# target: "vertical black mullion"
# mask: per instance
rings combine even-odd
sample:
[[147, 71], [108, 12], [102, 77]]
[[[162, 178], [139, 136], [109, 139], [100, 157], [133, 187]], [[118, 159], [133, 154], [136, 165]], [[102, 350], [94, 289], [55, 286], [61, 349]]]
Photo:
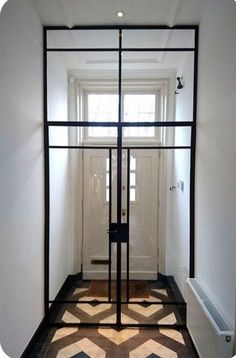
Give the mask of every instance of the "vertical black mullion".
[[[111, 231], [112, 213], [112, 149], [109, 149], [109, 232], [110, 232]], [[111, 254], [111, 243], [110, 236], [111, 234], [109, 233], [109, 266], [108, 269], [109, 269], [108, 276], [108, 300], [111, 301], [111, 259], [112, 261]]]
[[49, 172], [49, 141], [48, 128], [47, 97], [47, 30], [43, 27], [43, 95], [44, 121], [44, 197], [45, 201], [44, 214], [45, 225], [44, 230], [44, 306], [45, 318], [48, 322], [49, 318], [49, 248], [49, 236], [50, 214], [50, 195]]
[[122, 58], [122, 31], [120, 28], [119, 33], [119, 81], [118, 86], [119, 96], [118, 121], [119, 121], [117, 129], [118, 129], [117, 138], [117, 227], [118, 231], [117, 240], [117, 288], [116, 292], [117, 306], [117, 322], [118, 328], [121, 324], [121, 211], [122, 199], [121, 195], [122, 185], [122, 135], [121, 118], [122, 114], [121, 91], [121, 78], [122, 62], [121, 64]]
[[127, 149], [127, 246], [126, 259], [127, 277], [127, 290], [126, 294], [127, 298], [127, 301], [129, 301], [129, 240], [130, 232], [129, 234], [130, 226], [130, 185], [130, 149]]
[[198, 68], [198, 51], [199, 31], [198, 26], [195, 30], [195, 40], [194, 63], [194, 82], [193, 87], [194, 85], [193, 92], [193, 125], [191, 131], [191, 149], [190, 172], [190, 269], [189, 276], [194, 279], [195, 273], [195, 166], [196, 144], [196, 131], [197, 109], [197, 90]]

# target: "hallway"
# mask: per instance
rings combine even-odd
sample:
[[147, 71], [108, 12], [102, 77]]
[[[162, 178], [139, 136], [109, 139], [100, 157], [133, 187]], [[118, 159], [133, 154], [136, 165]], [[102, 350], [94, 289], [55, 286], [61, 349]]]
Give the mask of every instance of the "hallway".
[[[235, 64], [236, 52], [236, 2], [232, 0], [147, 0], [105, 0], [7, 0], [0, 14], [0, 177], [1, 189], [0, 214], [0, 345], [10, 358], [28, 358], [35, 343], [42, 356], [81, 357], [91, 356], [89, 339], [101, 349], [101, 357], [109, 349], [114, 357], [120, 350], [135, 356], [139, 345], [145, 357], [173, 357], [194, 357], [188, 332], [194, 337], [195, 346], [204, 358], [215, 358], [219, 353], [218, 344], [229, 351], [219, 358], [231, 358], [236, 352], [233, 336], [236, 321], [235, 310], [236, 225], [235, 216], [236, 190], [235, 182], [236, 124], [235, 118], [236, 78]], [[163, 289], [170, 293], [165, 287], [148, 287], [148, 294], [123, 300], [121, 293], [124, 278], [132, 286], [132, 279], [156, 283], [158, 273], [173, 277], [187, 305], [186, 324], [178, 310], [168, 306]], [[81, 286], [73, 286], [77, 302], [57, 304], [55, 298], [69, 275], [84, 274]], [[118, 290], [104, 301], [99, 301], [102, 293], [92, 292], [91, 280], [116, 280]], [[148, 323], [156, 327], [129, 326], [131, 339], [124, 333], [118, 333], [112, 325], [114, 312], [118, 327], [121, 320]], [[60, 306], [59, 324], [49, 327], [45, 337], [39, 339], [48, 317], [47, 313], [52, 304]], [[48, 37], [48, 55], [45, 54], [45, 27], [64, 26], [69, 32], [54, 33], [53, 29]], [[157, 327], [158, 321], [167, 318], [174, 322], [184, 323], [184, 327]], [[109, 318], [111, 327], [87, 328], [81, 322], [98, 323]], [[47, 129], [56, 131], [50, 135], [50, 174], [47, 164]], [[207, 305], [213, 313], [207, 323], [203, 312]], [[185, 280], [190, 277], [197, 279], [191, 289]], [[197, 30], [188, 40], [186, 28]], [[82, 29], [82, 36], [71, 29], [76, 25]], [[69, 319], [72, 324], [62, 328], [61, 321]], [[194, 294], [194, 287], [200, 292], [198, 303]], [[69, 354], [65, 348], [76, 342]], [[51, 105], [47, 108], [45, 97], [46, 92]], [[46, 83], [46, 61], [48, 65], [48, 83]], [[50, 188], [44, 178], [50, 175]], [[99, 124], [105, 115], [108, 123]], [[123, 11], [123, 17], [117, 17], [117, 11]], [[98, 114], [98, 102], [102, 111]]]

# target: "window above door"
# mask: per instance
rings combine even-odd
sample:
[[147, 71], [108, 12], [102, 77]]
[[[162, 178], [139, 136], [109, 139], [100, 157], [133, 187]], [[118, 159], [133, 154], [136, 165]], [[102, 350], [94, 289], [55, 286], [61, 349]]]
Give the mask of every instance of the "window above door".
[[[121, 121], [126, 123], [135, 122], [148, 122], [163, 121], [165, 117], [166, 89], [166, 85], [165, 81], [159, 82], [154, 81], [150, 82], [141, 81], [131, 82], [122, 83], [122, 93], [120, 98], [121, 102]], [[78, 83], [78, 96], [77, 101], [79, 109], [77, 112], [79, 121], [96, 122], [113, 122], [117, 123], [119, 120], [119, 97], [117, 88], [117, 84], [110, 82], [97, 82], [95, 83]], [[150, 141], [160, 139], [160, 129], [153, 127], [127, 127], [123, 129], [123, 139], [128, 141], [137, 140], [146, 140]], [[84, 129], [83, 140], [88, 141], [110, 141], [115, 140], [117, 131], [115, 127], [89, 127]]]

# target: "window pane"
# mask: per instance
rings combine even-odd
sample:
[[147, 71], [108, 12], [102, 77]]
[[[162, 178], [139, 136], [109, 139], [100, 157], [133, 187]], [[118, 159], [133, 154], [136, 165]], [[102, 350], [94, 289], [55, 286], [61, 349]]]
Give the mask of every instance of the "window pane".
[[[155, 121], [155, 94], [128, 94], [124, 96], [124, 121], [129, 122], [150, 122]], [[129, 127], [124, 129], [124, 137], [152, 137], [155, 135], [155, 131], [154, 127], [148, 128], [149, 127], [139, 128]]]
[[133, 202], [135, 201], [136, 197], [136, 192], [135, 188], [131, 188], [130, 191], [130, 201]]
[[87, 30], [83, 29], [83, 30], [66, 30], [47, 30], [47, 38], [48, 48], [57, 48], [55, 47], [64, 48], [119, 48], [119, 34], [118, 30], [106, 30], [102, 29], [90, 30], [92, 29]]
[[116, 128], [108, 127], [89, 127], [88, 132], [89, 137], [116, 137], [117, 133], [117, 129]]
[[130, 184], [131, 186], [135, 186], [136, 182], [136, 177], [135, 173], [131, 173], [130, 176]]
[[106, 173], [106, 186], [109, 187], [109, 173]]
[[88, 94], [88, 121], [103, 122], [114, 122], [118, 121], [118, 96], [115, 94]]
[[124, 96], [124, 121], [131, 122], [146, 122], [155, 121], [155, 97], [157, 97], [153, 94], [128, 94]]
[[130, 170], [136, 170], [136, 158], [135, 158], [132, 156], [131, 155], [130, 162]]
[[[88, 94], [88, 121], [101, 122], [114, 122], [118, 121], [118, 96], [115, 94]], [[116, 137], [116, 128], [108, 127], [94, 127], [88, 129], [88, 133], [89, 137]]]
[[[194, 29], [188, 29], [185, 30], [181, 29], [171, 29], [173, 30], [165, 29], [149, 29], [139, 30], [125, 29], [123, 32], [123, 47], [128, 48], [140, 47], [141, 48], [158, 48], [167, 47], [165, 48], [177, 47], [190, 48], [194, 46]], [[162, 54], [160, 51], [160, 56]]]
[[123, 133], [124, 131], [124, 137], [154, 137], [155, 135], [155, 128], [153, 127], [140, 127], [142, 128], [134, 127], [126, 127], [128, 128], [124, 128]]

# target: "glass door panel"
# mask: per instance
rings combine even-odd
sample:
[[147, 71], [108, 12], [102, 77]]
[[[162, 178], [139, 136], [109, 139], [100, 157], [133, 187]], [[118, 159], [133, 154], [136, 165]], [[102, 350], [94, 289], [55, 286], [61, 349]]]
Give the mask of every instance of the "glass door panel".
[[[125, 299], [134, 298], [136, 288], [141, 284], [140, 289], [142, 290], [142, 283], [146, 284], [146, 280], [155, 280], [157, 277], [157, 218], [158, 196], [158, 175], [159, 159], [158, 150], [128, 149], [122, 151], [126, 153], [126, 158], [127, 166], [123, 175], [127, 184], [125, 188], [126, 204], [126, 210], [127, 214], [126, 221], [128, 224], [128, 243], [127, 247], [128, 257], [125, 255], [123, 262], [124, 270], [129, 279], [128, 293]], [[142, 298], [142, 293], [140, 293]]]
[[66, 29], [64, 30], [51, 30], [47, 32], [47, 36], [48, 46], [51, 49], [59, 48], [64, 49], [94, 49], [101, 48], [103, 49], [118, 48], [119, 44], [119, 30], [109, 30], [99, 29], [93, 30], [91, 29], [87, 30], [83, 29], [79, 30], [72, 30]]
[[[178, 231], [188, 239], [188, 235], [178, 223], [178, 202], [184, 199], [185, 212], [189, 202], [188, 179], [183, 174], [190, 162], [188, 155], [192, 136], [191, 125], [179, 122], [193, 121], [193, 72], [194, 67], [193, 40], [193, 31], [124, 29], [120, 30], [92, 30], [86, 29], [57, 32], [48, 31], [47, 76], [47, 118], [49, 122], [50, 184], [49, 297], [49, 304], [54, 303], [50, 320], [65, 323], [112, 324], [184, 324], [185, 303], [174, 294], [173, 285], [161, 278], [159, 272], [171, 271], [174, 250], [185, 265], [173, 269], [173, 277], [185, 276], [188, 258], [181, 254], [189, 248], [178, 246]], [[167, 233], [160, 235], [160, 219], [172, 212], [176, 212], [172, 221], [174, 235], [168, 236], [169, 226], [165, 226]], [[170, 189], [172, 195], [176, 187], [181, 190], [172, 199], [164, 181], [173, 183]], [[160, 250], [164, 245], [168, 246], [164, 253], [167, 264], [160, 259]], [[168, 208], [159, 207], [162, 198]], [[177, 46], [183, 47], [178, 52], [170, 49]], [[181, 80], [181, 87], [176, 82], [177, 75]], [[179, 152], [171, 151], [178, 146]]]
[[180, 30], [160, 29], [142, 29], [136, 30], [125, 29], [123, 32], [123, 47], [126, 48], [161, 48], [161, 49], [166, 48], [194, 48], [194, 30], [188, 30], [190, 29], [185, 30], [181, 29]]

